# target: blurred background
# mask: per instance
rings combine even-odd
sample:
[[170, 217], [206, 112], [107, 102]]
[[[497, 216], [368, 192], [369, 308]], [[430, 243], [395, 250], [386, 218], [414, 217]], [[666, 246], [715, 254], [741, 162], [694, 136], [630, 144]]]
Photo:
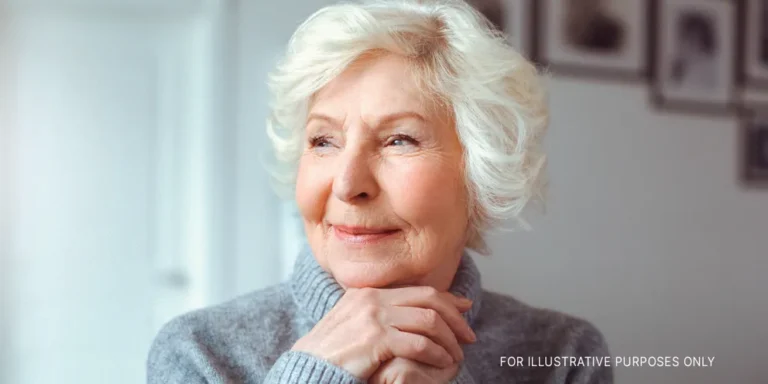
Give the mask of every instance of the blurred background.
[[[0, 0], [0, 383], [144, 383], [144, 362], [154, 334], [173, 316], [279, 282], [290, 274], [294, 255], [304, 239], [292, 202], [281, 202], [271, 191], [263, 164], [268, 145], [264, 129], [268, 99], [265, 80], [298, 23], [331, 0]], [[534, 231], [491, 236], [492, 257], [477, 257], [486, 288], [510, 294], [526, 302], [586, 318], [602, 330], [615, 356], [715, 356], [713, 368], [616, 368], [616, 383], [766, 383], [765, 346], [768, 342], [768, 141], [761, 105], [768, 105], [764, 85], [768, 68], [761, 67], [762, 19], [750, 7], [764, 6], [758, 1], [639, 0], [587, 1], [573, 9], [574, 2], [509, 0], [479, 6], [520, 51], [548, 70], [551, 96], [551, 127], [547, 139], [551, 185], [546, 213], [529, 215]]]

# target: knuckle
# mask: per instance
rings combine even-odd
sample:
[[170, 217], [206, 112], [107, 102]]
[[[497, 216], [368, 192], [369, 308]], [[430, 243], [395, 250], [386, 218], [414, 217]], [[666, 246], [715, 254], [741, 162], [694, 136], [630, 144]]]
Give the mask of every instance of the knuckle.
[[425, 326], [426, 326], [431, 330], [437, 327], [439, 323], [440, 319], [439, 314], [433, 309], [425, 309], [421, 312], [422, 316], [422, 320]]
[[378, 321], [380, 317], [381, 308], [373, 303], [365, 303], [360, 305], [358, 313], [365, 321], [370, 321], [374, 322], [378, 324]]
[[422, 290], [423, 295], [431, 299], [435, 299], [439, 298], [440, 294], [438, 290], [433, 287], [429, 286], [425, 286], [421, 288]]
[[419, 336], [414, 339], [411, 346], [414, 352], [419, 353], [423, 353], [427, 351], [429, 347], [429, 345], [426, 337], [422, 336]]
[[374, 327], [369, 327], [363, 335], [358, 336], [363, 340], [364, 344], [371, 345], [376, 344], [384, 337], [385, 331], [381, 327], [377, 326], [372, 326]]

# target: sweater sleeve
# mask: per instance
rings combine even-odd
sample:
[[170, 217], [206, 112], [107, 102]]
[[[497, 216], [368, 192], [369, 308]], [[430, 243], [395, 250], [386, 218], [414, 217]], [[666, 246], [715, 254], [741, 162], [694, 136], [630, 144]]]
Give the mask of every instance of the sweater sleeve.
[[[164, 326], [156, 337], [150, 350], [147, 362], [147, 384], [199, 384], [239, 382], [242, 377], [233, 370], [224, 359], [217, 358], [204, 341], [205, 337], [196, 333], [194, 324], [182, 318], [177, 318]], [[365, 382], [339, 367], [309, 354], [293, 351], [287, 351], [281, 355], [260, 383], [269, 384], [365, 384]]]
[[365, 384], [365, 381], [361, 380], [345, 370], [326, 361], [306, 353], [295, 351], [288, 351], [283, 353], [270, 370], [263, 384]]

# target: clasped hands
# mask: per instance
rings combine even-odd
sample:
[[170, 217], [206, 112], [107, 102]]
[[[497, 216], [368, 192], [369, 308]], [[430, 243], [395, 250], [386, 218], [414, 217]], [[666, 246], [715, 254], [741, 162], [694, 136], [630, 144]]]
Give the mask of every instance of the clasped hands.
[[348, 289], [336, 305], [314, 327], [310, 332], [295, 343], [292, 350], [304, 352], [325, 360], [372, 384], [432, 383], [437, 384], [446, 384], [457, 375], [460, 362], [465, 358], [460, 344], [473, 343], [477, 338], [461, 314], [471, 309], [472, 301], [446, 292], [440, 292], [431, 287], [420, 286], [388, 289], [364, 288]]

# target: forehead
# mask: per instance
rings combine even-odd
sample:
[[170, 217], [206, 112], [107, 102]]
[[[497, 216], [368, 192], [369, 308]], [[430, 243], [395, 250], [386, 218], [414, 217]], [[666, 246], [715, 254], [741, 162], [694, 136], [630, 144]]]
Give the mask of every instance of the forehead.
[[336, 115], [346, 115], [352, 113], [358, 113], [362, 115], [378, 115], [394, 113], [404, 110], [413, 110], [427, 114], [432, 103], [418, 85], [410, 65], [406, 60], [394, 55], [387, 55], [381, 57], [362, 59], [354, 63], [337, 77], [316, 93], [310, 106], [310, 110]]

